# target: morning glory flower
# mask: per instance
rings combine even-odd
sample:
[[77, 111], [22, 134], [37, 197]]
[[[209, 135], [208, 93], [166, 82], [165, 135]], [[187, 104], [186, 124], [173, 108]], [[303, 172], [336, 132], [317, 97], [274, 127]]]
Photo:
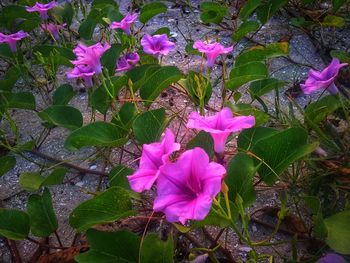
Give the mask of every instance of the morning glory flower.
[[175, 142], [175, 137], [171, 130], [167, 128], [163, 140], [159, 142], [148, 144], [144, 144], [139, 168], [133, 175], [127, 176], [130, 185], [132, 189], [136, 192], [141, 192], [145, 190], [149, 190], [158, 178], [160, 173], [159, 168], [164, 164], [169, 162], [169, 156], [174, 152], [180, 150], [180, 144]]
[[238, 132], [243, 129], [252, 128], [255, 124], [255, 117], [250, 115], [248, 116], [240, 116], [234, 117], [230, 108], [225, 107], [219, 112], [216, 115], [207, 117], [200, 116], [197, 112], [192, 112], [189, 117], [187, 128], [193, 128], [198, 130], [202, 130], [208, 132], [214, 140], [214, 148], [215, 152], [220, 153], [224, 151], [226, 141], [229, 135], [233, 132]]
[[46, 20], [47, 18], [48, 20], [48, 15], [47, 13], [48, 11], [58, 5], [57, 4], [55, 1], [53, 1], [46, 4], [41, 3], [37, 2], [36, 2], [34, 6], [30, 7], [27, 6], [26, 9], [27, 12], [39, 12], [42, 19]]
[[119, 58], [117, 62], [116, 69], [117, 73], [119, 71], [125, 71], [130, 69], [135, 65], [137, 64], [140, 59], [139, 55], [135, 52], [131, 52], [133, 53], [128, 53], [125, 55]]
[[347, 261], [341, 256], [335, 253], [327, 253], [327, 254], [318, 260], [317, 263], [346, 263]]
[[217, 57], [222, 54], [226, 54], [232, 52], [233, 48], [233, 46], [226, 48], [222, 45], [219, 43], [215, 42], [211, 43], [207, 43], [200, 40], [199, 40], [194, 43], [193, 48], [198, 50], [200, 52], [205, 54], [207, 58], [207, 66], [211, 68], [214, 64]]
[[143, 38], [141, 40], [141, 44], [145, 53], [158, 57], [160, 55], [168, 55], [175, 47], [175, 43], [172, 42], [168, 40], [168, 38], [166, 34], [154, 35], [152, 36], [148, 34], [145, 34]]
[[215, 162], [209, 162], [209, 158], [207, 154], [202, 148], [197, 147], [183, 153], [175, 163], [168, 163], [160, 167], [161, 174], [158, 179], [157, 184], [157, 196], [154, 201], [153, 209], [156, 211], [161, 211], [165, 213], [167, 221], [172, 222], [180, 222], [184, 225], [187, 220], [203, 220], [209, 212], [212, 204], [213, 198], [220, 192], [222, 180], [226, 172], [225, 168], [221, 165]]
[[312, 69], [309, 70], [308, 77], [306, 80], [304, 84], [300, 84], [300, 86], [304, 94], [310, 94], [319, 90], [325, 90], [325, 89], [332, 94], [336, 94], [338, 93], [338, 89], [334, 83], [335, 79], [337, 76], [340, 68], [344, 67], [348, 65], [347, 63], [340, 63], [340, 62], [337, 58], [333, 58], [331, 62], [326, 68], [321, 71], [317, 71]]
[[60, 36], [59, 35], [59, 30], [61, 30], [66, 24], [61, 25], [57, 25], [53, 23], [49, 23], [47, 24], [42, 24], [41, 27], [42, 29], [47, 31], [57, 40], [58, 40]]
[[94, 71], [98, 74], [102, 72], [102, 66], [100, 60], [100, 59], [104, 52], [110, 48], [110, 46], [107, 42], [103, 45], [100, 43], [95, 44], [90, 46], [84, 46], [86, 45], [80, 43], [77, 46], [73, 51], [77, 57], [77, 60], [73, 61], [71, 61], [72, 64], [77, 65], [86, 65], [88, 66]]
[[120, 29], [124, 31], [127, 35], [129, 35], [131, 34], [130, 29], [131, 25], [135, 22], [138, 16], [137, 14], [128, 14], [119, 22], [112, 22], [110, 26], [111, 29]]
[[21, 30], [13, 34], [6, 35], [6, 34], [0, 32], [0, 43], [7, 43], [9, 46], [12, 52], [16, 52], [17, 48], [16, 45], [17, 41], [21, 40], [21, 39], [29, 36], [28, 33], [25, 32]]
[[79, 66], [74, 67], [71, 71], [67, 72], [67, 77], [68, 79], [79, 78], [83, 79], [87, 87], [92, 87], [93, 85], [92, 78], [95, 73], [91, 67], [82, 65], [77, 65]]

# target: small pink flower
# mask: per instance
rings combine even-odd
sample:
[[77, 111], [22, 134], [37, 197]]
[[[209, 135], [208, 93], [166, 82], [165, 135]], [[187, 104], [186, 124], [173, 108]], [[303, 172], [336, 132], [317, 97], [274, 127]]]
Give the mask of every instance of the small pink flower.
[[104, 52], [110, 48], [110, 45], [106, 42], [103, 46], [100, 42], [94, 45], [89, 46], [85, 46], [85, 45], [80, 43], [77, 46], [73, 51], [77, 57], [77, 60], [73, 61], [71, 61], [72, 64], [77, 65], [84, 65], [88, 66], [93, 69], [96, 73], [96, 74], [100, 74], [102, 71], [102, 66], [100, 60], [100, 59]]
[[61, 25], [57, 25], [52, 23], [47, 23], [49, 24], [42, 24], [41, 27], [44, 31], [45, 30], [51, 34], [52, 34], [53, 37], [57, 40], [58, 40], [60, 36], [59, 35], [59, 30], [61, 30], [66, 24]]
[[309, 70], [308, 78], [306, 80], [304, 84], [300, 84], [300, 86], [304, 94], [310, 94], [316, 91], [325, 89], [332, 94], [337, 94], [338, 90], [334, 83], [334, 81], [338, 74], [340, 68], [344, 67], [348, 65], [347, 63], [340, 63], [340, 62], [337, 58], [333, 58], [331, 62], [326, 68], [321, 71], [317, 71], [312, 69]]
[[111, 29], [120, 29], [124, 31], [127, 35], [129, 35], [131, 34], [130, 29], [131, 25], [135, 22], [138, 16], [137, 14], [128, 14], [119, 22], [112, 22], [110, 26]]
[[157, 57], [160, 55], [168, 55], [170, 51], [172, 51], [175, 47], [175, 43], [172, 42], [168, 40], [168, 38], [166, 34], [156, 35], [152, 36], [148, 34], [146, 34], [141, 40], [141, 44], [145, 53], [150, 54]]
[[220, 164], [213, 162], [209, 162], [209, 157], [203, 149], [197, 147], [183, 153], [175, 163], [168, 163], [160, 167], [160, 175], [157, 182], [157, 196], [154, 202], [153, 210], [165, 212], [166, 218], [169, 222], [180, 222], [184, 225], [187, 220], [203, 220], [209, 212], [212, 204], [213, 199], [220, 191], [223, 177], [226, 172], [225, 168]]
[[222, 54], [226, 54], [232, 52], [233, 48], [233, 46], [226, 48], [222, 45], [221, 44], [216, 42], [210, 43], [206, 43], [200, 40], [199, 40], [194, 43], [193, 48], [198, 50], [199, 52], [204, 53], [207, 57], [207, 66], [211, 68], [214, 64], [217, 57]]
[[326, 255], [319, 259], [316, 263], [347, 263], [347, 261], [341, 256], [335, 253], [327, 253]]
[[135, 65], [137, 64], [140, 59], [139, 55], [135, 52], [131, 52], [133, 53], [128, 53], [124, 56], [120, 57], [117, 62], [116, 69], [117, 72], [121, 71], [125, 71], [130, 69]]
[[53, 1], [46, 4], [45, 4], [37, 2], [36, 3], [34, 6], [30, 7], [27, 6], [26, 9], [27, 12], [39, 12], [42, 19], [46, 20], [47, 18], [48, 20], [48, 15], [47, 13], [48, 11], [58, 5], [57, 4], [55, 1]]
[[132, 189], [136, 192], [141, 192], [145, 190], [149, 190], [157, 179], [159, 175], [159, 168], [164, 164], [169, 162], [169, 156], [174, 152], [180, 149], [180, 144], [175, 143], [175, 137], [171, 130], [167, 128], [163, 140], [159, 142], [148, 144], [144, 144], [139, 168], [133, 175], [127, 176], [130, 185]]
[[0, 33], [0, 43], [7, 43], [9, 46], [12, 52], [16, 52], [17, 48], [16, 45], [17, 41], [18, 41], [24, 38], [29, 36], [28, 33], [25, 32], [21, 30], [13, 34], [5, 35], [7, 34]]
[[87, 87], [92, 87], [93, 85], [92, 78], [95, 73], [91, 67], [82, 65], [81, 65], [74, 67], [72, 70], [67, 73], [67, 77], [68, 79], [79, 78], [83, 79]]
[[243, 129], [252, 128], [255, 124], [255, 116], [242, 116], [234, 117], [230, 108], [224, 108], [214, 116], [206, 117], [201, 116], [196, 112], [191, 113], [187, 124], [187, 128], [193, 128], [198, 130], [202, 130], [210, 133], [214, 141], [214, 148], [215, 152], [220, 153], [224, 151], [226, 141], [229, 135], [233, 132], [238, 132]]

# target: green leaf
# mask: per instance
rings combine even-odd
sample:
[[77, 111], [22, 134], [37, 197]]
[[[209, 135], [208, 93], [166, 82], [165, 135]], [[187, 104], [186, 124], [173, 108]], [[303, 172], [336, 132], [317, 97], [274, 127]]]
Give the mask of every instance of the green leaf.
[[114, 124], [103, 122], [98, 121], [87, 125], [73, 131], [67, 138], [65, 142], [65, 148], [72, 151], [77, 150], [85, 146], [95, 146], [104, 147], [102, 146], [111, 147], [119, 147], [125, 144], [127, 140], [124, 133], [116, 126]]
[[201, 19], [203, 23], [214, 23], [218, 24], [221, 23], [226, 14], [228, 10], [229, 9], [221, 4], [213, 2], [202, 2], [200, 6], [200, 12], [201, 10], [200, 19]]
[[15, 167], [16, 163], [16, 158], [13, 156], [4, 156], [0, 157], [0, 177], [2, 176]]
[[142, 99], [147, 100], [143, 103], [147, 106], [151, 105], [153, 101], [161, 94], [161, 92], [171, 84], [181, 79], [182, 75], [178, 68], [174, 66], [165, 66], [152, 70], [147, 70], [145, 77], [142, 80], [142, 85], [140, 89], [140, 95]]
[[214, 142], [210, 134], [206, 132], [202, 131], [201, 131], [187, 143], [186, 147], [187, 151], [188, 149], [192, 149], [196, 147], [199, 147], [205, 150], [205, 151], [211, 159], [214, 155]]
[[96, 9], [92, 9], [86, 19], [81, 23], [78, 32], [79, 30], [79, 35], [84, 39], [89, 40], [91, 39], [94, 32], [96, 26], [100, 18], [101, 13], [100, 12], [100, 11]]
[[41, 19], [37, 13], [30, 13], [26, 11], [24, 6], [14, 5], [8, 5], [3, 7], [2, 7], [0, 11], [0, 23], [1, 25], [6, 27], [9, 31], [18, 31], [21, 29], [27, 32], [31, 31], [35, 28], [41, 23]]
[[188, 42], [185, 47], [185, 50], [188, 54], [193, 55], [197, 55], [202, 56], [202, 53], [201, 53], [196, 49], [193, 48], [194, 42], [195, 41], [188, 41]]
[[98, 195], [93, 198], [82, 203], [72, 211], [70, 215], [69, 220], [70, 225], [78, 231], [85, 231], [90, 227], [99, 224], [117, 221], [122, 218], [133, 214], [131, 200], [128, 191], [120, 187], [111, 187], [104, 192]]
[[321, 24], [322, 26], [335, 27], [343, 27], [345, 24], [345, 19], [343, 17], [331, 15], [327, 15], [324, 19], [322, 23]]
[[167, 10], [167, 8], [165, 4], [158, 2], [153, 2], [151, 3], [145, 4], [142, 8], [140, 14], [139, 21], [144, 24], [150, 20], [152, 18], [157, 15], [161, 13], [165, 13]]
[[123, 46], [120, 44], [112, 44], [110, 48], [103, 54], [101, 58], [101, 62], [104, 68], [107, 68], [108, 70], [109, 75], [111, 76], [115, 74], [115, 70], [117, 59], [118, 59], [120, 54], [123, 49]]
[[318, 124], [321, 122], [328, 116], [342, 106], [338, 96], [332, 95], [328, 95], [313, 103], [309, 104], [305, 110], [304, 115], [305, 123], [309, 123]]
[[263, 0], [248, 0], [241, 10], [239, 14], [242, 20], [246, 20], [256, 9], [258, 7], [259, 7], [262, 1]]
[[304, 196], [303, 198], [308, 207], [310, 208], [312, 212], [313, 226], [313, 231], [316, 237], [320, 239], [323, 239], [327, 237], [327, 229], [325, 224], [323, 218], [320, 200], [317, 197], [313, 196]]
[[156, 141], [160, 139], [160, 137], [163, 132], [165, 128], [165, 124], [166, 118], [165, 111], [164, 107], [159, 109], [147, 111], [139, 115], [135, 120], [133, 124], [133, 129], [135, 137], [140, 144], [151, 143]]
[[[14, 66], [13, 66], [9, 68], [5, 74], [3, 79], [0, 80], [0, 91], [6, 91], [10, 92], [17, 81], [18, 79], [21, 75], [20, 71]], [[0, 44], [0, 48], [1, 50], [1, 46]]]
[[30, 219], [30, 224], [31, 232], [34, 236], [45, 237], [49, 236], [52, 233], [57, 230], [58, 226], [58, 222], [53, 208], [52, 199], [50, 192], [46, 187], [42, 195], [34, 194], [30, 195], [28, 200], [27, 209]]
[[237, 42], [241, 40], [244, 37], [250, 32], [255, 31], [259, 28], [259, 23], [256, 21], [244, 21], [235, 32], [232, 38], [233, 40]]
[[263, 79], [255, 81], [250, 84], [249, 90], [253, 98], [255, 97], [259, 97], [268, 93], [271, 91], [278, 89], [284, 86], [285, 84], [285, 82], [277, 79], [271, 78], [266, 78], [268, 79]]
[[201, 74], [190, 70], [186, 79], [186, 82], [185, 87], [190, 97], [195, 103], [196, 105], [200, 105], [202, 100], [204, 106], [210, 99], [212, 92], [212, 86], [210, 81], [205, 77]]
[[170, 36], [170, 29], [167, 27], [160, 27], [162, 28], [158, 28], [154, 33], [151, 34], [153, 35], [166, 34], [169, 38]]
[[258, 171], [263, 180], [269, 185], [273, 184], [281, 173], [287, 169], [289, 165], [312, 152], [317, 147], [318, 143], [309, 144], [307, 143], [308, 135], [304, 129], [300, 128], [290, 128], [282, 131], [278, 131], [271, 129], [261, 129], [257, 128], [255, 129], [248, 129], [241, 132], [238, 138], [238, 145], [239, 149], [244, 149], [244, 146], [248, 145], [247, 149], [255, 155], [256, 163], [263, 162]]
[[113, 0], [94, 0], [92, 4], [92, 8], [96, 8], [100, 9], [111, 6], [118, 8], [118, 7], [117, 3]]
[[267, 23], [268, 20], [279, 10], [285, 5], [288, 3], [288, 0], [270, 0], [265, 2], [261, 5], [259, 7], [256, 11], [257, 11], [257, 16], [258, 18], [261, 22], [263, 24]]
[[244, 65], [233, 68], [230, 73], [230, 78], [225, 84], [228, 89], [233, 90], [253, 80], [262, 79], [267, 77], [268, 76], [268, 72], [265, 64], [260, 62], [251, 62]]
[[346, 63], [350, 63], [350, 53], [345, 51], [337, 50], [332, 50], [330, 53], [330, 54], [333, 58], [337, 58], [341, 61]]
[[25, 172], [27, 173], [22, 173], [19, 178], [19, 184], [21, 187], [22, 188], [27, 191], [33, 191], [37, 190], [41, 187], [43, 182], [45, 181], [45, 177], [40, 175], [40, 173], [36, 172]]
[[11, 59], [10, 60], [14, 59], [14, 54], [11, 50], [8, 44], [0, 44], [0, 57], [7, 59]]
[[211, 209], [209, 213], [205, 218], [204, 220], [200, 221], [191, 221], [191, 228], [200, 228], [204, 226], [209, 226], [207, 225], [216, 226], [222, 228], [224, 228], [230, 225], [231, 223], [231, 221], [226, 217], [222, 215], [215, 211], [216, 210]]
[[269, 120], [269, 116], [267, 114], [255, 107], [250, 104], [237, 103], [235, 104], [229, 103], [228, 105], [236, 115], [244, 115], [242, 116], [253, 115], [255, 118], [255, 126], [258, 126], [265, 123]]
[[335, 12], [343, 5], [345, 4], [347, 0], [332, 0], [332, 5], [334, 13]]
[[63, 19], [63, 23], [64, 21], [69, 27], [72, 23], [73, 18], [75, 11], [74, 13], [74, 9], [72, 3], [66, 2], [66, 4], [65, 4], [62, 12], [61, 15]]
[[162, 241], [156, 233], [149, 233], [145, 238], [142, 245], [141, 252], [141, 261], [139, 262], [146, 263], [153, 263], [155, 262], [170, 263], [174, 262], [173, 258], [174, 248], [174, 244], [172, 236], [170, 235], [166, 241]]
[[328, 235], [326, 241], [327, 244], [335, 251], [342, 254], [350, 254], [350, 230], [349, 226], [350, 218], [350, 210], [345, 210], [347, 211], [340, 212], [329, 217], [323, 220], [326, 226], [328, 231]]
[[140, 243], [140, 239], [137, 235], [133, 233], [128, 231], [108, 232], [103, 232], [93, 229], [89, 229], [86, 234], [91, 248], [86, 252], [79, 255], [75, 257], [75, 260], [80, 263], [96, 263], [119, 262], [138, 262], [139, 249]]
[[229, 200], [234, 201], [239, 193], [243, 200], [243, 206], [247, 207], [253, 203], [256, 198], [256, 194], [254, 189], [253, 180], [258, 168], [253, 159], [249, 155], [240, 152], [235, 155], [229, 162], [227, 166], [227, 174], [225, 178], [225, 182], [229, 188]]
[[76, 93], [71, 85], [67, 84], [63, 84], [56, 89], [55, 90], [53, 94], [53, 105], [67, 105], [72, 98], [73, 98]]
[[124, 104], [123, 105], [115, 116], [113, 116], [112, 123], [123, 129], [127, 132], [132, 126], [132, 124], [137, 115], [137, 111], [135, 106], [134, 103], [130, 102], [128, 102]]
[[29, 92], [20, 92], [16, 93], [12, 93], [9, 99], [9, 106], [10, 108], [14, 108], [27, 109], [34, 110], [35, 108], [36, 103], [35, 102], [35, 98], [33, 94]]
[[127, 167], [122, 165], [121, 165], [114, 167], [110, 172], [108, 176], [109, 176], [109, 185], [112, 186], [118, 186], [126, 189], [130, 189], [129, 183], [127, 179], [127, 176], [132, 174], [134, 172], [133, 169]]
[[28, 236], [30, 228], [29, 217], [25, 212], [17, 210], [7, 209], [0, 208], [0, 235], [1, 235], [9, 239], [15, 240], [19, 240], [24, 239]]
[[69, 169], [62, 167], [58, 167], [60, 168], [57, 168], [48, 175], [43, 182], [41, 186], [48, 186], [62, 184], [66, 173], [67, 173]]
[[44, 121], [46, 121], [52, 124], [57, 126], [61, 126], [68, 129], [73, 130], [80, 128], [83, 124], [83, 118], [81, 112], [77, 109], [73, 107], [69, 106], [59, 105], [53, 105], [38, 113], [38, 116]]
[[160, 68], [161, 67], [157, 64], [144, 64], [146, 65], [137, 66], [130, 70], [126, 72], [126, 74], [132, 82], [133, 84], [133, 90], [135, 91], [140, 88], [140, 85], [137, 84], [143, 82], [141, 80], [145, 77], [147, 70], [155, 68], [156, 69]]

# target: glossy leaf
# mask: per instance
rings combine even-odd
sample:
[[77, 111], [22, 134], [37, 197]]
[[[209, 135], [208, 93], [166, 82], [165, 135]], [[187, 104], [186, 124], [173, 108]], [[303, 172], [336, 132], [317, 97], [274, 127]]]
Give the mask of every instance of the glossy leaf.
[[52, 171], [45, 179], [41, 186], [46, 186], [57, 185], [62, 184], [66, 173], [70, 170], [68, 169], [63, 167], [59, 167]]
[[133, 128], [134, 134], [138, 142], [141, 144], [154, 142], [160, 139], [160, 137], [163, 132], [165, 128], [166, 121], [165, 108], [161, 108], [159, 109], [147, 111], [139, 115], [135, 120], [133, 124]]
[[256, 21], [246, 21], [242, 23], [236, 31], [235, 31], [233, 36], [232, 39], [237, 42], [238, 41], [239, 41], [249, 33], [255, 31], [259, 28], [259, 23]]
[[134, 172], [133, 169], [127, 167], [122, 165], [119, 165], [115, 167], [109, 172], [109, 185], [112, 186], [119, 186], [126, 189], [130, 189], [129, 183], [127, 179], [127, 176], [132, 174]]
[[210, 134], [206, 132], [202, 131], [201, 131], [187, 143], [186, 148], [187, 149], [192, 149], [196, 147], [199, 147], [205, 150], [205, 151], [209, 156], [211, 159], [214, 155], [214, 143], [212, 138]]
[[201, 10], [200, 19], [201, 19], [203, 23], [217, 23], [215, 24], [221, 23], [227, 12], [228, 8], [225, 6], [221, 4], [214, 2], [202, 2], [200, 6], [200, 12]]
[[335, 12], [343, 5], [345, 4], [347, 0], [332, 0], [332, 5], [334, 13]]
[[78, 231], [84, 231], [93, 226], [97, 224], [112, 222], [116, 221], [124, 217], [129, 216], [133, 214], [131, 200], [128, 191], [120, 187], [111, 187], [104, 192], [96, 196], [95, 197], [80, 204], [74, 209], [70, 215], [69, 220], [70, 225]]
[[27, 173], [22, 173], [19, 178], [19, 184], [24, 190], [29, 191], [34, 191], [39, 189], [44, 181], [45, 181], [45, 177], [41, 175], [37, 172], [25, 172]]
[[228, 104], [228, 105], [232, 110], [236, 116], [239, 116], [244, 115], [242, 116], [253, 115], [255, 118], [255, 126], [258, 126], [265, 123], [269, 120], [269, 116], [265, 113], [256, 107], [255, 107], [250, 104], [237, 103], [233, 104]]
[[87, 238], [91, 247], [88, 251], [79, 255], [75, 257], [75, 260], [80, 263], [119, 262], [138, 262], [140, 239], [137, 235], [131, 232], [123, 230], [116, 232], [104, 232], [93, 229], [89, 229], [86, 234], [87, 234]]
[[340, 101], [338, 96], [333, 95], [329, 95], [324, 97], [319, 100], [312, 103], [307, 106], [304, 113], [305, 123], [309, 123], [318, 124], [322, 121], [328, 116], [336, 110], [341, 107], [341, 101]]
[[185, 87], [190, 97], [195, 103], [196, 105], [200, 105], [202, 100], [204, 106], [210, 99], [212, 92], [212, 86], [210, 81], [205, 77], [201, 74], [193, 71], [189, 71], [186, 81]]
[[262, 1], [263, 0], [248, 0], [240, 11], [240, 13], [239, 14], [242, 20], [246, 20], [256, 9], [258, 7], [259, 7]]
[[83, 124], [83, 118], [81, 112], [77, 109], [73, 107], [69, 106], [59, 105], [53, 105], [38, 113], [39, 117], [43, 120], [48, 122], [54, 125], [59, 126], [66, 128], [70, 130], [74, 130], [80, 128]]
[[350, 63], [350, 53], [345, 51], [337, 50], [332, 50], [330, 53], [330, 54], [333, 58], [337, 58], [341, 61], [346, 63]]
[[46, 187], [42, 195], [34, 194], [30, 195], [28, 200], [27, 209], [28, 214], [30, 218], [30, 223], [31, 233], [35, 236], [42, 237], [46, 237], [58, 229], [58, 223], [53, 207], [51, 194]]
[[261, 22], [263, 24], [267, 23], [267, 22], [272, 16], [276, 14], [276, 12], [280, 10], [283, 6], [287, 4], [288, 1], [286, 0], [269, 0], [260, 5], [259, 8], [255, 11], [257, 11], [257, 16], [258, 18]]
[[16, 93], [12, 93], [9, 99], [9, 107], [12, 108], [27, 109], [34, 110], [36, 106], [35, 99], [34, 95], [32, 93], [28, 92], [20, 92]]
[[71, 85], [67, 84], [63, 84], [56, 89], [55, 90], [53, 94], [53, 105], [67, 105], [74, 96], [76, 93]]
[[171, 234], [166, 241], [161, 240], [157, 234], [155, 233], [149, 233], [145, 238], [142, 245], [141, 252], [141, 261], [139, 262], [146, 263], [153, 263], [155, 262], [170, 263], [174, 262], [173, 258], [174, 248], [174, 244], [173, 239]]
[[3, 79], [0, 80], [0, 91], [6, 91], [10, 92], [20, 76], [21, 76], [20, 71], [15, 67], [13, 66], [9, 68], [5, 74]]
[[266, 78], [268, 79], [263, 79], [255, 81], [250, 84], [249, 90], [253, 98], [254, 97], [259, 97], [274, 90], [278, 89], [284, 86], [285, 84], [285, 82], [277, 79], [271, 78]]
[[115, 74], [115, 71], [117, 60], [118, 59], [120, 54], [123, 49], [122, 45], [120, 44], [112, 44], [110, 48], [102, 55], [101, 60], [103, 67], [107, 69], [109, 74], [111, 76]]
[[17, 210], [0, 208], [0, 235], [13, 240], [20, 240], [25, 238], [28, 236], [30, 228], [29, 217], [25, 212]]
[[79, 31], [79, 35], [84, 39], [89, 40], [91, 39], [94, 32], [96, 26], [100, 18], [100, 13], [98, 10], [94, 9], [92, 9], [89, 14], [87, 18], [80, 24]]
[[4, 156], [0, 157], [0, 177], [2, 176], [15, 167], [16, 163], [16, 158], [13, 156]]
[[97, 146], [101, 147], [105, 146], [110, 147], [117, 147], [121, 146], [125, 144], [127, 140], [124, 136], [124, 134], [118, 127], [113, 124], [104, 122], [96, 121], [98, 122], [91, 123], [87, 125], [73, 131], [66, 139], [65, 144], [65, 148], [72, 151], [77, 150], [83, 147], [88, 146]]
[[167, 9], [166, 5], [160, 2], [153, 2], [143, 5], [143, 6], [141, 10], [139, 19], [140, 21], [141, 22], [145, 24], [146, 23], [152, 18], [157, 15], [161, 13], [165, 13], [167, 10]]
[[123, 105], [115, 116], [113, 116], [112, 123], [113, 123], [122, 129], [124, 129], [127, 133], [132, 126], [132, 124], [137, 115], [137, 111], [135, 106], [134, 103], [130, 102], [128, 102], [124, 104]]
[[118, 7], [117, 3], [113, 0], [94, 0], [92, 3], [92, 8], [104, 8], [109, 6]]

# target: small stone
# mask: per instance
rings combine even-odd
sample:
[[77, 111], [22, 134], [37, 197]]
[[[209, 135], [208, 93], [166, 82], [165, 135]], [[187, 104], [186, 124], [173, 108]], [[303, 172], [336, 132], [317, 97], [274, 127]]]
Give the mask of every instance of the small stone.
[[98, 165], [94, 164], [90, 166], [91, 171], [92, 170], [96, 170], [97, 168], [97, 166]]
[[253, 249], [249, 247], [240, 247], [239, 250], [240, 251], [248, 253]]
[[84, 182], [80, 181], [75, 184], [75, 185], [79, 187], [82, 187], [84, 184]]
[[252, 227], [252, 231], [255, 232], [257, 232], [257, 228], [254, 224]]

